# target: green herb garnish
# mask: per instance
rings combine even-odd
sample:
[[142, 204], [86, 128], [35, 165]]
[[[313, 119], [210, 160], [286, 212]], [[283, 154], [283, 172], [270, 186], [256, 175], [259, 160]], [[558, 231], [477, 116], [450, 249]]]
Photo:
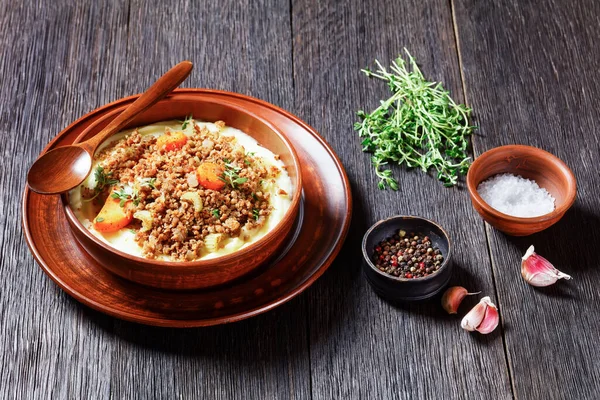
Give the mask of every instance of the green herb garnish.
[[155, 176], [154, 178], [150, 178], [142, 183], [141, 185], [143, 186], [147, 186], [153, 189], [156, 189], [155, 184], [156, 180]]
[[105, 219], [101, 217], [97, 217], [96, 220], [96, 222], [103, 222], [104, 220]]
[[252, 210], [252, 214], [255, 220], [258, 220], [259, 218], [259, 214], [260, 210], [255, 208]]
[[212, 212], [213, 217], [218, 218], [220, 217], [220, 213], [219, 209], [213, 209]]
[[[246, 151], [245, 156], [254, 157], [256, 153], [254, 152], [247, 152]], [[244, 164], [247, 165], [251, 165], [251, 161], [245, 158], [244, 159]]]
[[437, 178], [443, 182], [445, 186], [452, 186], [457, 184], [459, 174], [466, 174], [471, 162], [467, 154], [468, 136], [472, 134], [475, 127], [470, 125], [468, 120], [472, 110], [464, 105], [455, 103], [440, 83], [426, 81], [412, 56], [406, 50], [412, 71], [408, 70], [405, 61], [399, 56], [392, 64], [389, 73], [376, 59], [377, 71], [373, 72], [367, 68], [362, 70], [366, 75], [386, 81], [393, 95], [372, 112], [357, 111], [357, 116], [361, 119], [354, 126], [362, 140], [363, 151], [374, 153], [371, 159], [380, 180], [378, 186], [381, 190], [388, 186], [394, 190], [398, 190], [398, 182], [392, 175], [392, 171], [381, 167], [389, 163], [405, 164], [409, 167], [418, 167], [426, 172], [433, 168], [437, 171]]
[[248, 178], [239, 176], [239, 172], [243, 169], [232, 163], [228, 159], [224, 158], [223, 160], [225, 163], [225, 169], [223, 173], [219, 178], [222, 181], [229, 185], [234, 189], [236, 189], [238, 185], [247, 182]]
[[98, 165], [94, 171], [94, 175], [96, 182], [94, 189], [94, 196], [89, 199], [82, 200], [85, 202], [88, 202], [94, 200], [107, 186], [111, 186], [116, 184], [120, 181], [112, 178], [113, 172], [105, 172], [102, 166]]
[[187, 116], [185, 120], [184, 120], [182, 124], [181, 129], [184, 130], [187, 128], [188, 124], [189, 124], [193, 121], [193, 117], [194, 116], [190, 115], [188, 116]]
[[131, 200], [133, 202], [134, 206], [138, 206], [140, 201], [138, 194], [136, 190], [134, 190], [132, 194], [125, 192], [123, 188], [118, 191], [114, 191], [111, 195], [112, 198], [120, 200], [120, 204], [119, 202], [120, 207], [124, 207], [127, 201]]

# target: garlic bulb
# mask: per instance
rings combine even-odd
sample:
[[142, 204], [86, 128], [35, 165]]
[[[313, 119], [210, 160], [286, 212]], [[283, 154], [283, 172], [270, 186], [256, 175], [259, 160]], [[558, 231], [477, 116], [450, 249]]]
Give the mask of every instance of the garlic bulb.
[[496, 306], [491, 301], [490, 297], [486, 296], [480, 300], [480, 302], [476, 305], [465, 316], [461, 322], [461, 327], [468, 331], [477, 331], [483, 334], [487, 334], [493, 331], [497, 326], [499, 322], [499, 314]]
[[469, 293], [464, 287], [458, 286], [454, 286], [447, 289], [441, 299], [442, 307], [450, 314], [456, 314], [459, 307], [463, 299], [468, 295], [475, 295], [481, 292]]
[[522, 257], [521, 270], [521, 274], [528, 284], [538, 287], [544, 287], [554, 284], [559, 279], [571, 279], [571, 276], [565, 274], [558, 270], [547, 260], [543, 257], [534, 252], [534, 247], [532, 244], [528, 249], [524, 256]]

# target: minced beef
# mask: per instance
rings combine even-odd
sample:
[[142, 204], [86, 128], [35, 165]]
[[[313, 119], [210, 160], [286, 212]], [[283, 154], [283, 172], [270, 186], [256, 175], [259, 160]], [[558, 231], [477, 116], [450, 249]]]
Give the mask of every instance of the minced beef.
[[[240, 236], [242, 226], [249, 230], [259, 228], [264, 225], [273, 208], [269, 205], [270, 193], [264, 193], [263, 181], [275, 179], [280, 172], [278, 168], [265, 165], [261, 159], [235, 142], [234, 138], [213, 133], [206, 128], [201, 128], [194, 123], [194, 129], [181, 149], [168, 151], [158, 148], [156, 137], [142, 136], [137, 130], [99, 154], [100, 165], [120, 182], [110, 190], [118, 190], [126, 185], [134, 188], [134, 194], [128, 204], [132, 212], [146, 210], [152, 214], [152, 227], [146, 230], [138, 229], [135, 238], [146, 257], [153, 258], [164, 255], [181, 260], [192, 260], [201, 256], [205, 237], [212, 233], [223, 233], [231, 237]], [[206, 189], [197, 182], [196, 170], [202, 162], [210, 162], [219, 165], [226, 171], [237, 171], [235, 176], [246, 180], [233, 186], [230, 182], [221, 190]], [[192, 203], [180, 199], [185, 192], [195, 192], [201, 197], [202, 211], [197, 211]], [[222, 130], [224, 123], [220, 121], [215, 124]]]

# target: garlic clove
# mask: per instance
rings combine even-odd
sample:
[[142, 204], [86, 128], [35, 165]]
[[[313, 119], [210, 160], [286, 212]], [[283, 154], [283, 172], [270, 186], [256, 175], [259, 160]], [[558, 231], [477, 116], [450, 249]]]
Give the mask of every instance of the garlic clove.
[[472, 331], [476, 330], [483, 334], [487, 334], [493, 331], [497, 326], [499, 322], [499, 314], [496, 306], [491, 301], [490, 297], [486, 296], [480, 300], [480, 302], [470, 311], [465, 316], [461, 322], [461, 327], [468, 331]]
[[486, 302], [487, 306], [485, 312], [484, 317], [480, 324], [476, 329], [479, 332], [483, 334], [487, 334], [491, 332], [498, 326], [499, 320], [499, 314], [497, 308], [489, 299], [489, 297], [486, 297], [487, 301]]
[[490, 298], [486, 296], [487, 297], [482, 298], [479, 303], [472, 308], [464, 317], [461, 322], [461, 327], [468, 331], [475, 331], [482, 322], [485, 316], [485, 313], [488, 306], [485, 300], [490, 301]]
[[442, 297], [441, 303], [444, 310], [451, 314], [456, 314], [459, 307], [463, 299], [468, 295], [475, 295], [481, 292], [469, 293], [464, 287], [458, 286], [454, 286], [447, 289]]
[[528, 284], [538, 287], [544, 287], [554, 284], [559, 279], [564, 279], [568, 280], [572, 277], [558, 270], [547, 260], [535, 252], [532, 244], [522, 258], [521, 269], [521, 274]]

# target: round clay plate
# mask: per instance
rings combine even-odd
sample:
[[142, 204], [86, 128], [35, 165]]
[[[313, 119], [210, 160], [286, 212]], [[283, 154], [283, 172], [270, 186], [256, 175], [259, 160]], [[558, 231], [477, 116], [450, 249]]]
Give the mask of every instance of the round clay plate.
[[[233, 93], [200, 89], [178, 89], [170, 96], [191, 95], [236, 103], [254, 113], [259, 114], [276, 126], [291, 141], [299, 156], [304, 184], [303, 216], [297, 237], [285, 255], [274, 264], [260, 269], [257, 273], [224, 287], [199, 291], [167, 291], [142, 286], [113, 275], [95, 261], [78, 245], [69, 228], [59, 196], [41, 196], [25, 188], [23, 199], [23, 227], [28, 244], [34, 256], [44, 271], [66, 292], [85, 305], [115, 317], [144, 324], [174, 327], [191, 327], [215, 325], [245, 319], [269, 310], [289, 300], [303, 291], [324, 273], [340, 250], [349, 228], [352, 208], [350, 186], [343, 167], [334, 152], [314, 130], [294, 116], [268, 103], [249, 97]], [[117, 107], [135, 101], [136, 95], [107, 105], [88, 114], [72, 124], [57, 136], [44, 151], [70, 143], [92, 122]]]

